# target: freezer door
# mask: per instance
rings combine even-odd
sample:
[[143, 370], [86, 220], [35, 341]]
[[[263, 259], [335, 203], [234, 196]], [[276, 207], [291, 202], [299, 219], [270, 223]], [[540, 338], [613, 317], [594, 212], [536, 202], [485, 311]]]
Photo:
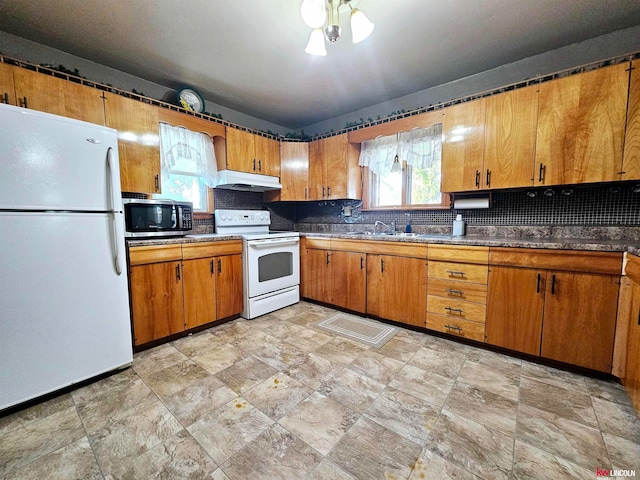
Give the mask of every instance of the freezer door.
[[[2, 171], [0, 178], [0, 209], [34, 209], [96, 211], [122, 210], [121, 203], [117, 139], [117, 131], [105, 127], [45, 113], [32, 111], [0, 103], [0, 164]], [[111, 168], [109, 164], [108, 153], [111, 148]]]
[[[115, 258], [113, 221], [122, 222], [121, 215], [97, 214], [12, 213], [0, 212], [0, 343], [0, 410], [128, 364], [132, 361], [132, 345], [126, 270], [118, 275]], [[117, 235], [117, 249], [122, 257], [124, 250], [124, 239]]]

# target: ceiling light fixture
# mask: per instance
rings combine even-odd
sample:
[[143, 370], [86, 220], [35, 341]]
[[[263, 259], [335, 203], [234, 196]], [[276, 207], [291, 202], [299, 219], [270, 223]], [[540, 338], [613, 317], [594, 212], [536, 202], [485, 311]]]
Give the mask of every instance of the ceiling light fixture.
[[300, 9], [302, 18], [307, 25], [314, 29], [311, 33], [305, 52], [313, 55], [326, 56], [325, 38], [333, 44], [341, 37], [342, 29], [339, 24], [339, 10], [341, 6], [346, 5], [351, 9], [350, 20], [353, 43], [359, 43], [368, 37], [374, 29], [374, 25], [361, 10], [352, 7], [349, 0], [303, 0]]

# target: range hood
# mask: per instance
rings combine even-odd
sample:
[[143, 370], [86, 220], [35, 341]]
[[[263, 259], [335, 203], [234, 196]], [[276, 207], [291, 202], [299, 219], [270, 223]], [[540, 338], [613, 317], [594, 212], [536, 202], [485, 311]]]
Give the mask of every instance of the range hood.
[[222, 170], [217, 173], [216, 182], [213, 188], [221, 188], [233, 190], [262, 192], [270, 190], [280, 190], [282, 186], [279, 181], [278, 177], [228, 170]]

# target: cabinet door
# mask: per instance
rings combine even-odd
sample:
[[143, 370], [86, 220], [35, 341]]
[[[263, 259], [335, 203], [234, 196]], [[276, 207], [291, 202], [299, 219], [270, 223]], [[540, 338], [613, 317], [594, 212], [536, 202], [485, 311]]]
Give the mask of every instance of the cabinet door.
[[547, 271], [541, 356], [604, 372], [611, 372], [619, 284], [617, 276], [579, 273]]
[[101, 91], [52, 76], [20, 68], [14, 68], [14, 75], [16, 95], [19, 105], [28, 108], [102, 125], [105, 125], [104, 106]]
[[279, 141], [260, 136], [254, 134], [255, 154], [257, 161], [257, 168], [256, 173], [273, 176], [280, 177], [280, 162]]
[[307, 298], [327, 303], [331, 303], [331, 264], [332, 260], [330, 250], [312, 249], [307, 249], [305, 269], [307, 273], [305, 275], [306, 281], [305, 292]]
[[252, 173], [257, 173], [257, 163], [255, 151], [254, 135], [248, 132], [232, 128], [227, 128], [226, 135], [227, 163], [227, 168], [231, 170]]
[[217, 319], [221, 319], [241, 313], [243, 309], [243, 288], [242, 265], [242, 258], [241, 254], [223, 256], [215, 258], [216, 276], [216, 303]]
[[381, 304], [383, 293], [382, 277], [383, 273], [382, 268], [383, 255], [367, 254], [367, 288], [366, 313], [370, 315], [380, 317], [381, 315]]
[[325, 175], [323, 185], [326, 185], [326, 198], [335, 199], [348, 198], [348, 167], [347, 162], [348, 140], [347, 134], [343, 134], [320, 140]]
[[332, 287], [332, 304], [347, 309], [363, 313], [366, 311], [366, 274], [367, 270], [366, 261], [366, 254], [362, 253], [335, 251], [331, 253], [331, 274], [333, 282]]
[[185, 328], [188, 329], [202, 325], [216, 320], [215, 271], [215, 259], [210, 257], [190, 260], [183, 260], [184, 310], [185, 316]]
[[535, 155], [538, 86], [532, 86], [511, 91], [486, 98], [486, 115], [483, 180], [487, 188], [506, 188], [532, 186]]
[[441, 189], [444, 193], [474, 190], [484, 188], [483, 167], [485, 110], [486, 100], [481, 99], [449, 107], [444, 110], [443, 123], [442, 168], [442, 182]]
[[280, 201], [298, 201], [307, 200], [309, 196], [308, 188], [309, 166], [309, 144], [301, 142], [282, 142], [280, 145], [280, 163], [281, 167], [280, 176], [282, 187], [280, 194]]
[[134, 337], [134, 345], [139, 345], [177, 333], [184, 330], [182, 270], [180, 262], [164, 262], [160, 263], [131, 266], [130, 271], [130, 282]]
[[535, 185], [556, 185], [612, 181], [620, 178], [619, 171], [622, 159], [629, 76], [628, 64], [620, 64], [540, 84], [536, 155]]
[[13, 70], [16, 68], [4, 63], [0, 63], [0, 103], [3, 103], [12, 105], [16, 105], [15, 90]]
[[630, 398], [637, 411], [640, 411], [640, 284], [633, 283], [632, 290], [632, 304], [629, 325], [627, 345], [626, 371], [624, 380], [624, 384], [628, 392]]
[[640, 179], [640, 60], [635, 60], [632, 65], [629, 92], [626, 131], [625, 138], [623, 163], [621, 173], [621, 180], [636, 180]]
[[381, 276], [381, 281], [379, 285], [378, 316], [407, 324], [425, 327], [426, 323], [427, 279], [427, 261], [423, 259], [389, 256], [384, 255], [379, 257]]
[[309, 200], [321, 200], [325, 198], [326, 192], [326, 187], [324, 183], [325, 173], [325, 165], [323, 160], [321, 140], [317, 140], [309, 143], [309, 175], [308, 179], [309, 185]]
[[521, 268], [491, 266], [489, 274], [487, 305], [487, 316], [485, 329], [486, 343], [533, 355], [540, 355], [543, 307], [544, 303], [544, 283], [545, 275], [544, 271]]
[[158, 112], [157, 108], [146, 103], [105, 92], [105, 113], [107, 126], [118, 130], [118, 142], [120, 165], [121, 186], [122, 192], [153, 193], [160, 193], [160, 177], [159, 131]]

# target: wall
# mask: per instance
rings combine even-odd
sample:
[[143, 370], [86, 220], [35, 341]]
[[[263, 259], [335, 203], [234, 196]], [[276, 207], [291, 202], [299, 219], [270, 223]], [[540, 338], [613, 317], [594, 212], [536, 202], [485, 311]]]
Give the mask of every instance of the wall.
[[313, 136], [331, 131], [338, 131], [344, 129], [347, 123], [370, 118], [385, 117], [391, 113], [403, 110], [410, 111], [501, 87], [536, 77], [619, 56], [640, 51], [640, 26], [636, 26], [531, 57], [451, 82], [420, 91], [406, 96], [389, 100], [357, 111], [303, 127], [305, 133]]
[[[175, 95], [175, 91], [166, 86], [160, 85], [106, 66], [61, 51], [5, 32], [0, 31], [0, 53], [17, 59], [36, 64], [62, 65], [69, 70], [78, 69], [80, 75], [96, 82], [111, 85], [122, 90], [143, 92], [145, 96], [159, 100], [163, 100], [169, 95]], [[206, 105], [205, 111], [222, 115], [223, 119], [236, 124], [255, 129], [265, 131], [270, 130], [284, 135], [289, 132], [288, 128], [221, 106], [205, 99]]]

